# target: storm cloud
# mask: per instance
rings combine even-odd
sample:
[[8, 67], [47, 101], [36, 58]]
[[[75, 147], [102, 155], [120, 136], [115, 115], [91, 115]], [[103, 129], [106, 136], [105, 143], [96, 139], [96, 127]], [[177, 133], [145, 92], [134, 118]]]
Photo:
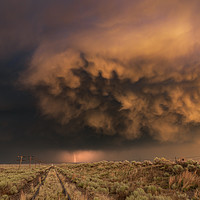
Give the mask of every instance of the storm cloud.
[[147, 144], [151, 145], [187, 143], [198, 143], [200, 128], [200, 38], [200, 18], [199, 14], [200, 2], [196, 0], [189, 1], [183, 0], [158, 1], [154, 0], [135, 0], [85, 1], [55, 0], [43, 1], [23, 0], [17, 3], [12, 0], [0, 2], [1, 17], [0, 22], [0, 78], [1, 97], [0, 102], [1, 132], [0, 143], [4, 149], [7, 145], [13, 149], [20, 145], [32, 152], [36, 151], [35, 144], [40, 149], [48, 151], [60, 150], [65, 151], [93, 150], [102, 152], [106, 149], [116, 149], [120, 150], [130, 147], [143, 146]]
[[[83, 127], [87, 126], [92, 127], [94, 131], [110, 135], [118, 134], [130, 139], [139, 138], [145, 128], [153, 138], [162, 141], [185, 141], [190, 140], [191, 132], [197, 134], [200, 121], [199, 113], [200, 93], [199, 89], [200, 79], [200, 60], [198, 55], [200, 51], [199, 40], [197, 36], [199, 32], [197, 15], [196, 7], [199, 3], [195, 1], [191, 4], [185, 1], [180, 5], [178, 1], [173, 2], [173, 7], [171, 7], [172, 2], [163, 3], [152, 1], [130, 2], [128, 7], [124, 4], [120, 12], [116, 14], [118, 7], [111, 4], [113, 11], [105, 9], [105, 15], [99, 15], [96, 6], [96, 21], [86, 28], [81, 26], [80, 30], [69, 31], [69, 36], [51, 38], [40, 44], [33, 56], [30, 66], [21, 76], [21, 81], [25, 87], [33, 91], [38, 100], [38, 104], [43, 115], [53, 118], [62, 124], [66, 124], [75, 119], [82, 122]], [[90, 18], [94, 16], [92, 11]]]

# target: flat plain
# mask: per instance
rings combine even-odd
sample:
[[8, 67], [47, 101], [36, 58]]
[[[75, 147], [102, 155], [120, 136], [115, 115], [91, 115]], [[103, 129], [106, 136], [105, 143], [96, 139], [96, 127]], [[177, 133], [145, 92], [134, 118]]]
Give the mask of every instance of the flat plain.
[[28, 165], [22, 165], [20, 169], [17, 165], [0, 165], [0, 200], [25, 200], [34, 199], [41, 200], [45, 199], [76, 200], [156, 200], [195, 200], [200, 199], [200, 164], [196, 161], [192, 160], [172, 162], [164, 158], [155, 158], [153, 162], [149, 161], [138, 162], [134, 161], [105, 161], [89, 163], [74, 163], [58, 164], [53, 166], [49, 165], [43, 165], [30, 168]]

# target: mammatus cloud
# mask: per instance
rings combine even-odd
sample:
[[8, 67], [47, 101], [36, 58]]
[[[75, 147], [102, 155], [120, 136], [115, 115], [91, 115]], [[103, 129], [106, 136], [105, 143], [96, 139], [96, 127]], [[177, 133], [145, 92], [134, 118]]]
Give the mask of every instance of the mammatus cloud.
[[[38, 104], [43, 115], [57, 120], [62, 124], [67, 124], [75, 119], [81, 122], [81, 126], [88, 126], [93, 128], [95, 132], [111, 135], [119, 134], [129, 139], [139, 138], [146, 129], [153, 138], [162, 141], [185, 141], [190, 140], [191, 134], [198, 135], [200, 128], [200, 60], [199, 56], [200, 51], [199, 30], [199, 24], [200, 20], [197, 14], [198, 1], [182, 1], [181, 6], [179, 1], [164, 3], [149, 1], [136, 2], [132, 3], [128, 1], [123, 7], [120, 14], [115, 14], [118, 8], [111, 4], [112, 13], [105, 9], [105, 16], [97, 9], [96, 21], [86, 27], [82, 27], [78, 30], [69, 31], [67, 37], [56, 37], [44, 40], [40, 45], [34, 55], [29, 67], [20, 78], [21, 83], [27, 88], [33, 91], [38, 99]], [[94, 17], [93, 11], [90, 16]]]

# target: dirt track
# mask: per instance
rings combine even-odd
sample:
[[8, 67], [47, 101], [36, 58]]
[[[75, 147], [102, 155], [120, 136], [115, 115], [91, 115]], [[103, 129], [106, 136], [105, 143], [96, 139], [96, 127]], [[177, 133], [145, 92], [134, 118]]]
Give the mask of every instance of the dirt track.
[[64, 200], [70, 200], [69, 196], [68, 196], [64, 187], [61, 180], [59, 179], [59, 175], [57, 174], [56, 169], [52, 168], [51, 168], [44, 182], [39, 189], [39, 190], [38, 194], [34, 195], [36, 197], [32, 199], [38, 200], [45, 199], [52, 199], [59, 200], [57, 199]]

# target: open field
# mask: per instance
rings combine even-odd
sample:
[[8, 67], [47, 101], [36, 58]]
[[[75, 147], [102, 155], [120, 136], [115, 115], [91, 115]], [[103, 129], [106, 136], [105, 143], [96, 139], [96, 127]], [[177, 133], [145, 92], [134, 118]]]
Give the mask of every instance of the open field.
[[0, 165], [0, 199], [20, 199], [21, 192], [24, 191], [30, 191], [33, 186], [37, 186], [40, 180], [44, 178], [47, 173], [49, 167], [47, 166], [34, 167], [30, 169], [28, 165], [22, 165], [19, 170], [18, 165]]
[[0, 192], [1, 200], [6, 199], [19, 199], [23, 200], [28, 199], [58, 199], [62, 200], [66, 199], [77, 200], [140, 200], [171, 200], [200, 199], [200, 166], [198, 162], [191, 160], [183, 162], [172, 162], [162, 158], [155, 158], [153, 162], [147, 161], [142, 162], [128, 161], [119, 162], [105, 161], [90, 163], [64, 164], [53, 166], [48, 165], [30, 169], [26, 165], [18, 169], [18, 166], [0, 166]]

